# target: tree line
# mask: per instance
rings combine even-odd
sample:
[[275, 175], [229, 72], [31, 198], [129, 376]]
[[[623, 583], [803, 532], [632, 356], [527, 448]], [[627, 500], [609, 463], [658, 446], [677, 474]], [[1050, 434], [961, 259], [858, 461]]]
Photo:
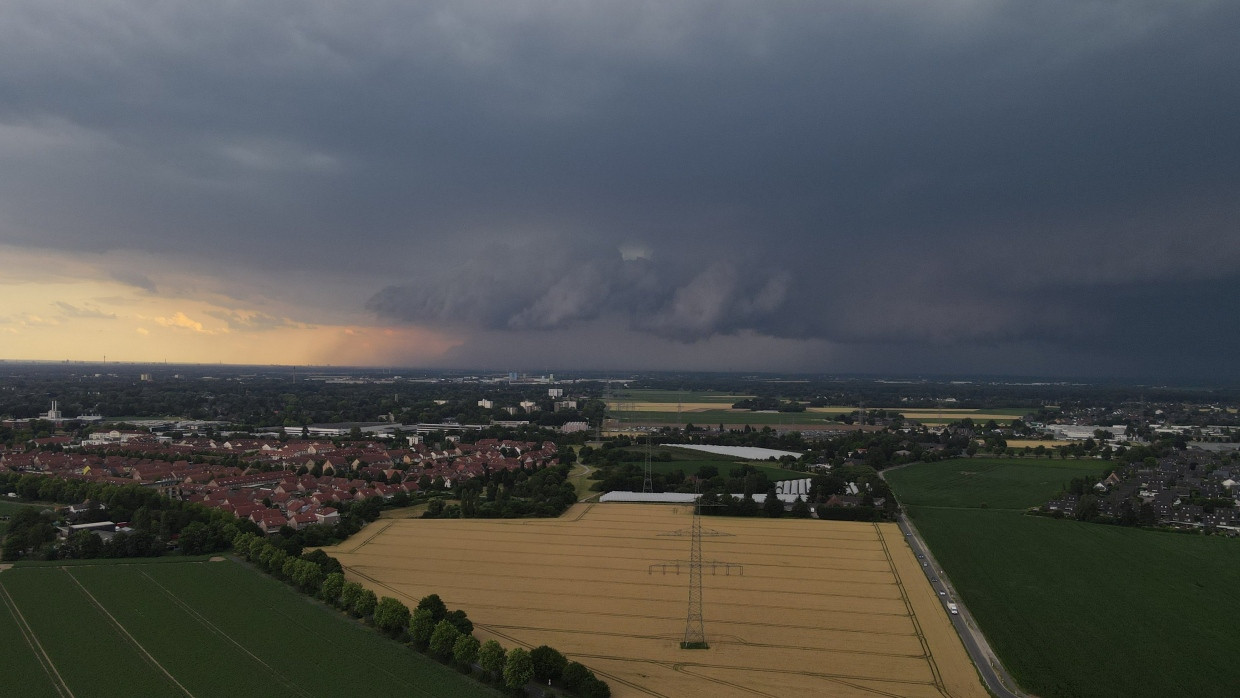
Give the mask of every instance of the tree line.
[[340, 562], [319, 550], [297, 556], [291, 555], [282, 547], [251, 533], [242, 533], [231, 542], [236, 553], [257, 567], [306, 594], [319, 599], [370, 625], [385, 635], [477, 679], [502, 686], [522, 696], [531, 681], [548, 682], [584, 698], [609, 698], [610, 687], [579, 662], [571, 662], [561, 653], [546, 645], [530, 650], [519, 647], [506, 650], [495, 640], [480, 642], [473, 634], [474, 626], [464, 610], [449, 610], [437, 594], [426, 595], [413, 610], [394, 597], [378, 597], [375, 592], [345, 578]]

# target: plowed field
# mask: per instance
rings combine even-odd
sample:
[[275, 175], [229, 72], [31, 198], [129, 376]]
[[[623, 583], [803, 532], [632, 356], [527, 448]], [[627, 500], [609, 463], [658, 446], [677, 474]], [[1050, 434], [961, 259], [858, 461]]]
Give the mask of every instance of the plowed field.
[[704, 528], [725, 534], [703, 538], [703, 558], [740, 564], [744, 574], [704, 573], [704, 618], [709, 650], [680, 650], [687, 611], [689, 573], [650, 564], [689, 558], [690, 537], [662, 534], [691, 528], [691, 508], [683, 506], [622, 504], [580, 505], [556, 520], [379, 520], [341, 546], [326, 549], [346, 566], [349, 575], [383, 595], [396, 596], [412, 607], [424, 594], [438, 593], [450, 608], [466, 609], [481, 639], [495, 638], [507, 647], [550, 645], [593, 669], [611, 684], [614, 696], [909, 696], [987, 696], [940, 602], [895, 524], [705, 517]]

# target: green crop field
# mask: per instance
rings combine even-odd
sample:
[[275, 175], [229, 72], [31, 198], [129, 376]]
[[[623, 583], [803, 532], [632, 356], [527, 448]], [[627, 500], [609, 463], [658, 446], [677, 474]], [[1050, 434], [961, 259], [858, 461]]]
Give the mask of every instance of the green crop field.
[[1240, 685], [1240, 665], [1233, 660], [1240, 650], [1240, 607], [1233, 592], [1240, 587], [1240, 540], [1157, 532], [1029, 516], [1013, 510], [1042, 503], [1058, 492], [1061, 482], [1086, 471], [1099, 472], [1106, 464], [1100, 461], [1001, 460], [984, 462], [979, 459], [917, 465], [887, 473], [887, 478], [939, 562], [1009, 670], [1027, 690], [1043, 698], [1111, 696], [1233, 696]]
[[[664, 462], [651, 462], [651, 469], [652, 473], [667, 474], [682, 470], [687, 475], [695, 475], [699, 468], [705, 465], [711, 465], [716, 467], [720, 475], [728, 477], [731, 469], [741, 466], [744, 462], [702, 459], [704, 460], [692, 460]], [[749, 462], [755, 469], [766, 474], [769, 480], [774, 481], [808, 478], [809, 474], [802, 472], [792, 471], [756, 462]]]
[[0, 515], [6, 515], [10, 516], [23, 507], [27, 507], [31, 506], [39, 508], [53, 508], [60, 505], [42, 503], [44, 502], [28, 502], [9, 499], [0, 499]]
[[718, 403], [726, 407], [753, 395], [732, 394], [712, 392], [657, 390], [647, 390], [636, 389], [624, 391], [609, 399], [616, 401], [662, 403], [675, 404], [679, 402], [700, 403]]
[[71, 567], [21, 566], [0, 572], [0, 639], [7, 651], [0, 654], [0, 685], [22, 685], [23, 695], [54, 696], [58, 693], [99, 696], [230, 696], [262, 694], [295, 696], [368, 695], [462, 696], [499, 695], [246, 567], [232, 561], [165, 564], [128, 561]]
[[712, 409], [703, 411], [627, 411], [608, 410], [607, 416], [623, 423], [693, 424], [697, 426], [712, 426], [722, 424], [738, 427], [747, 424], [753, 426], [819, 426], [838, 423], [833, 419], [834, 415], [809, 412], [755, 412], [746, 410]]
[[[750, 461], [743, 458], [671, 446], [655, 446], [651, 449], [653, 454], [670, 453], [674, 461], [651, 461], [652, 473], [667, 474], [682, 470], [686, 475], [695, 475], [700, 467], [707, 465], [716, 467], [720, 475], [727, 477], [731, 469], [745, 465], [749, 465], [765, 473], [770, 481], [797, 479], [809, 477], [807, 473], [784, 469], [763, 461]], [[641, 445], [630, 447], [624, 450], [643, 458], [645, 453], [645, 444], [641, 441]]]
[[886, 477], [896, 491], [902, 504], [909, 506], [966, 507], [1020, 509], [1041, 505], [1066, 486], [1072, 478], [1100, 472], [1111, 463], [1096, 460], [1008, 459], [991, 459], [975, 458], [916, 465], [889, 471]]

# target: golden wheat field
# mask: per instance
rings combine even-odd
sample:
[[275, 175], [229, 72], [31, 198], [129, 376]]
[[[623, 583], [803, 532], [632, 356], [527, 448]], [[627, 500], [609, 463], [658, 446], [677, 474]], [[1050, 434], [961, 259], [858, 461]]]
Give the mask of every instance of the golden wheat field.
[[1066, 445], [1066, 441], [1026, 439], [1010, 439], [1005, 442], [1009, 448], [1018, 448], [1044, 446], [1048, 448], [1053, 448]]
[[505, 647], [549, 645], [590, 667], [611, 685], [614, 696], [889, 696], [917, 698], [934, 696], [983, 697], [987, 696], [936, 594], [895, 524], [704, 517], [704, 528], [727, 535], [703, 537], [703, 559], [738, 563], [742, 572], [704, 574], [703, 609], [708, 650], [680, 650], [687, 611], [689, 574], [651, 570], [652, 563], [688, 559], [690, 543], [687, 533], [692, 521], [688, 505], [580, 504], [555, 520], [379, 520], [340, 546], [325, 549], [347, 567], [347, 575], [383, 595], [396, 596], [412, 608], [424, 594], [438, 593], [450, 608], [466, 609], [480, 639], [498, 639]]

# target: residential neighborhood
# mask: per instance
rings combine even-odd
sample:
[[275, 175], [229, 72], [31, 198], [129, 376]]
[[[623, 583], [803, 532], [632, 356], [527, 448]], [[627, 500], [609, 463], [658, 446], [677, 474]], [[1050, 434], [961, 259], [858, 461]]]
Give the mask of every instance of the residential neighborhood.
[[1204, 450], [1192, 449], [1159, 459], [1149, 458], [1143, 462], [1122, 465], [1092, 485], [1082, 480], [1074, 480], [1068, 491], [1041, 507], [1041, 511], [1052, 515], [1127, 525], [1164, 526], [1240, 535], [1240, 470], [1229, 460]]
[[113, 441], [105, 443], [94, 437], [76, 442], [65, 436], [37, 440], [34, 450], [0, 450], [0, 469], [50, 477], [124, 485], [139, 484], [176, 499], [203, 504], [255, 522], [264, 532], [273, 533], [286, 526], [298, 530], [310, 524], [336, 524], [338, 504], [377, 496], [385, 500], [433, 488], [449, 488], [456, 482], [499, 470], [532, 469], [559, 464], [556, 444], [484, 438], [470, 445], [446, 440], [438, 446], [412, 442], [406, 449], [375, 441], [356, 441], [338, 445], [326, 440], [230, 439], [190, 438], [168, 442], [146, 432], [112, 433]]

